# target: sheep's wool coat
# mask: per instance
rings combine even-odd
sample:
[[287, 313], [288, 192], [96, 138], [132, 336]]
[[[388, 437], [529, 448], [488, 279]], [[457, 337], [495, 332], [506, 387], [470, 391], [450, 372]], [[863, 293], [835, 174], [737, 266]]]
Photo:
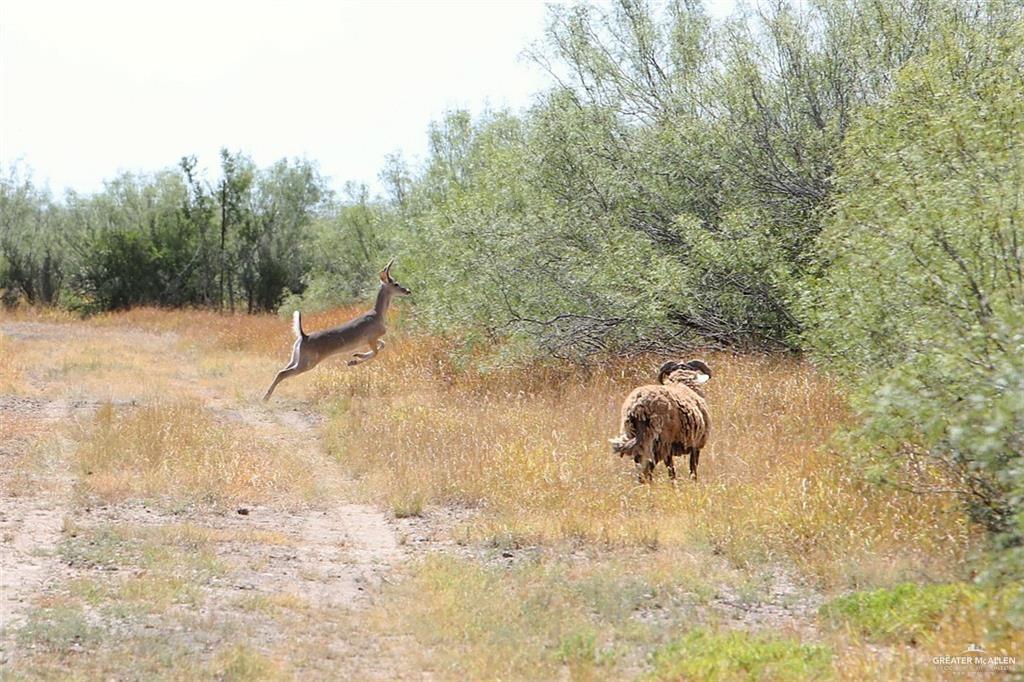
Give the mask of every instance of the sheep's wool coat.
[[711, 424], [707, 406], [699, 381], [702, 375], [693, 371], [680, 369], [673, 372], [665, 378], [665, 384], [641, 386], [633, 391], [624, 402], [622, 412], [622, 432], [627, 439], [637, 438], [636, 446], [631, 448], [636, 458], [642, 453], [652, 452], [655, 462], [666, 462], [674, 454], [681, 454], [677, 448], [701, 450], [709, 437]]

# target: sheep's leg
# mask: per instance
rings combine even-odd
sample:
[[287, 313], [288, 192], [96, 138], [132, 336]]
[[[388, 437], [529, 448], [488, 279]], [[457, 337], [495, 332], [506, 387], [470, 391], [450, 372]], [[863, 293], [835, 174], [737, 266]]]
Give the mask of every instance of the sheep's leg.
[[642, 484], [651, 482], [653, 478], [653, 470], [655, 466], [655, 462], [651, 459], [644, 458], [637, 464], [638, 478], [639, 482]]
[[693, 480], [697, 480], [697, 469], [699, 461], [700, 450], [696, 448], [690, 448], [690, 455], [689, 464], [690, 478]]
[[668, 469], [670, 480], [674, 483], [676, 479], [676, 471], [674, 463], [674, 456], [680, 456], [686, 453], [686, 450], [677, 444], [674, 444], [668, 454], [666, 462]]

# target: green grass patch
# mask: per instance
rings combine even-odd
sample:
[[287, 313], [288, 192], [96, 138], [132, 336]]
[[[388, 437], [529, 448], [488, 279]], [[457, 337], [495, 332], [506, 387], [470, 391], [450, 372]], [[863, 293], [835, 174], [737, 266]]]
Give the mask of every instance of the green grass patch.
[[437, 671], [442, 678], [483, 679], [555, 679], [568, 673], [573, 679], [603, 678], [616, 679], [637, 677], [648, 664], [648, 657], [657, 647], [667, 644], [671, 635], [699, 621], [705, 594], [711, 593], [696, 576], [709, 573], [696, 569], [685, 556], [666, 551], [662, 554], [638, 553], [602, 557], [597, 555], [578, 561], [565, 560], [563, 553], [540, 556], [513, 566], [493, 565], [448, 557], [430, 557], [412, 569], [410, 577], [388, 590], [372, 621], [382, 633], [400, 632], [414, 639], [421, 659], [409, 662], [412, 667]]
[[243, 682], [261, 680], [274, 680], [286, 678], [279, 664], [262, 654], [244, 645], [237, 645], [217, 656], [213, 669], [214, 675], [216, 679], [230, 680], [234, 682]]
[[102, 630], [89, 624], [82, 609], [74, 606], [59, 606], [48, 608], [40, 608], [31, 612], [26, 623], [17, 633], [17, 639], [20, 646], [45, 651], [52, 654], [63, 655], [80, 651], [95, 644], [102, 637]]
[[284, 593], [274, 593], [272, 594], [258, 594], [240, 598], [235, 603], [238, 608], [247, 611], [275, 615], [285, 612], [307, 613], [313, 608], [306, 599], [296, 594]]
[[795, 640], [750, 634], [742, 631], [715, 632], [699, 627], [654, 653], [655, 670], [649, 678], [656, 680], [696, 679], [701, 680], [772, 680], [827, 679], [832, 677], [832, 650], [826, 646], [801, 643]]
[[846, 627], [874, 640], [912, 642], [936, 628], [944, 616], [978, 598], [980, 593], [965, 584], [943, 584], [921, 585], [910, 583], [902, 583], [890, 588], [855, 593], [832, 600], [821, 607], [819, 615], [833, 627]]
[[131, 576], [112, 576], [107, 580], [101, 581], [89, 578], [77, 579], [69, 582], [67, 588], [71, 595], [79, 598], [91, 606], [111, 615], [127, 615], [145, 613], [162, 613], [173, 605], [197, 606], [201, 600], [201, 590], [180, 575], [153, 573]]
[[71, 524], [65, 531], [65, 537], [58, 549], [60, 557], [69, 565], [86, 568], [140, 568], [149, 570], [188, 573], [193, 581], [199, 576], [209, 576], [221, 574], [226, 570], [217, 562], [211, 543], [168, 533], [158, 527], [135, 526], [122, 524], [112, 525], [82, 526]]

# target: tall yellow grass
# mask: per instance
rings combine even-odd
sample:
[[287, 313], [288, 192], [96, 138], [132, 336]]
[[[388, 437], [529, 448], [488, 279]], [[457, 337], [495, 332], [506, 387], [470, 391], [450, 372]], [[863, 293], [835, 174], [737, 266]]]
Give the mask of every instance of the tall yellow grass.
[[[80, 426], [74, 452], [82, 492], [108, 500], [141, 497], [180, 503], [301, 505], [351, 485], [336, 479], [340, 470], [355, 476], [359, 494], [402, 515], [419, 513], [436, 504], [472, 507], [478, 512], [456, 534], [481, 544], [541, 547], [500, 568], [475, 556], [447, 557], [406, 566], [410, 578], [382, 592], [380, 606], [359, 622], [359, 630], [415, 642], [416, 660], [442, 677], [525, 677], [624, 678], [649, 673], [651, 657], [692, 627], [727, 627], [713, 601], [720, 589], [777, 601], [785, 597], [763, 591], [776, 565], [794, 566], [826, 592], [891, 584], [898, 580], [951, 582], [963, 577], [958, 567], [980, 541], [953, 497], [920, 496], [870, 485], [832, 441], [849, 419], [842, 388], [798, 358], [714, 353], [705, 356], [715, 372], [707, 391], [714, 426], [696, 481], [670, 485], [661, 466], [652, 485], [637, 485], [631, 462], [612, 456], [607, 440], [618, 432], [620, 402], [633, 387], [651, 381], [662, 357], [619, 358], [587, 369], [549, 362], [495, 368], [493, 358], [465, 355], [456, 341], [392, 329], [378, 359], [351, 369], [338, 358], [281, 385], [268, 408], [258, 399], [289, 351], [293, 336], [287, 318], [143, 309], [81, 321], [73, 344], [60, 332], [9, 342], [44, 397], [108, 397], [141, 405], [104, 406]], [[942, 677], [927, 656], [958, 653], [957, 646], [983, 641], [994, 652], [1018, 653], [1022, 638], [1004, 627], [1006, 606], [993, 602], [949, 614], [916, 645], [877, 643], [856, 632], [835, 631], [808, 612], [802, 619], [831, 650], [830, 670], [839, 679]], [[159, 529], [162, 539], [187, 546], [240, 541], [287, 545], [284, 535], [238, 537], [184, 524]], [[238, 650], [215, 660], [218, 675], [277, 675], [273, 663]], [[294, 414], [281, 406], [297, 398], [326, 417], [324, 432], [295, 427]], [[46, 425], [42, 420], [0, 418], [0, 435], [29, 442]], [[183, 595], [184, 583], [138, 581], [125, 583], [127, 603], [148, 589]], [[361, 310], [362, 306], [306, 317], [307, 332], [339, 323]], [[247, 605], [279, 625], [288, 600]], [[13, 359], [0, 352], [0, 376], [20, 380]], [[116, 671], [138, 663], [135, 653], [100, 665]], [[638, 623], [638, 614], [663, 612], [675, 620]], [[322, 434], [333, 460], [326, 463], [316, 440]], [[27, 312], [15, 319], [52, 321]], [[770, 621], [753, 627], [762, 631], [778, 626]], [[318, 642], [310, 660], [322, 658]]]
[[[169, 311], [157, 308], [137, 308], [125, 312], [107, 313], [89, 318], [89, 325], [101, 327], [136, 327], [147, 330], [178, 333], [196, 342], [223, 350], [242, 351], [287, 360], [292, 337], [291, 320], [275, 315], [254, 315], [206, 310]], [[311, 314], [303, 314], [303, 324], [307, 333], [323, 328], [338, 325], [364, 311], [367, 306], [352, 306]]]
[[23, 386], [23, 379], [21, 369], [17, 361], [15, 352], [9, 339], [0, 331], [0, 393], [16, 393], [20, 392]]
[[[403, 332], [397, 324], [379, 358], [354, 369], [335, 359], [280, 386], [274, 400], [286, 400], [298, 393], [310, 397], [330, 416], [325, 437], [332, 455], [361, 480], [367, 499], [386, 503], [399, 514], [416, 513], [429, 504], [467, 505], [482, 510], [469, 533], [492, 542], [511, 544], [571, 541], [617, 545], [702, 545], [743, 565], [784, 557], [824, 584], [856, 586], [951, 575], [973, 546], [974, 532], [953, 498], [921, 496], [864, 484], [858, 470], [829, 444], [848, 417], [841, 389], [808, 364], [793, 358], [710, 354], [707, 358], [716, 373], [708, 389], [714, 432], [701, 460], [700, 481], [670, 486], [661, 467], [652, 486], [637, 486], [630, 462], [612, 456], [606, 440], [617, 433], [620, 401], [634, 386], [651, 381], [661, 358], [618, 359], [588, 370], [555, 363], [477, 370], [474, 358], [462, 357], [455, 341]], [[212, 435], [210, 420], [197, 406], [161, 406], [137, 415], [101, 415], [99, 434], [125, 451], [124, 467], [141, 467], [152, 491], [195, 475], [188, 488], [209, 495], [269, 494], [285, 484], [273, 478], [285, 462], [259, 455], [262, 446]], [[287, 358], [292, 337], [289, 322], [282, 317], [142, 309], [92, 318], [88, 325], [134, 327], [177, 334], [192, 348], [217, 359], [209, 374], [227, 388], [241, 380], [255, 385], [234, 388], [244, 400], [255, 401], [279, 364]], [[128, 440], [153, 438], [170, 422], [176, 430], [194, 424], [197, 433], [174, 436], [186, 443], [198, 439], [175, 474]], [[343, 322], [365, 307], [357, 306], [305, 317], [307, 332]], [[207, 466], [219, 449], [230, 465]], [[220, 471], [218, 480], [203, 480], [206, 471]], [[304, 487], [298, 479], [286, 485]]]
[[262, 502], [291, 500], [308, 501], [316, 496], [318, 485], [308, 455], [242, 428], [221, 423], [195, 402], [168, 402], [136, 407], [102, 406], [78, 438], [77, 463], [81, 483], [90, 494], [113, 500], [135, 497], [211, 503]]
[[430, 503], [470, 505], [484, 510], [471, 533], [498, 543], [518, 544], [570, 540], [590, 543], [659, 545], [699, 544], [725, 555], [741, 565], [784, 557], [822, 583], [852, 585], [884, 583], [901, 577], [947, 575], [972, 546], [972, 529], [953, 499], [921, 496], [867, 485], [849, 462], [830, 448], [830, 438], [847, 420], [846, 406], [836, 386], [806, 363], [787, 358], [711, 354], [707, 359], [716, 372], [707, 392], [714, 426], [709, 446], [702, 455], [698, 482], [669, 485], [664, 468], [657, 469], [654, 486], [636, 485], [631, 462], [612, 456], [606, 440], [617, 433], [620, 401], [635, 385], [650, 382], [659, 363], [655, 357], [613, 362], [593, 371], [547, 368], [454, 374], [430, 347], [420, 352], [419, 339], [407, 339], [384, 360], [355, 372], [325, 372], [317, 376], [317, 393], [335, 412], [326, 438], [334, 455], [362, 479], [371, 496], [388, 501], [397, 512], [408, 513]]

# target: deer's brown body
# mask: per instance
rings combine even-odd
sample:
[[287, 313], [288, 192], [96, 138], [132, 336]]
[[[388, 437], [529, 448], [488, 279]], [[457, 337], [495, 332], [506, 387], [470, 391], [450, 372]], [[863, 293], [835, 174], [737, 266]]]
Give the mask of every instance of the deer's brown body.
[[353, 353], [354, 359], [348, 361], [348, 366], [356, 365], [374, 358], [384, 345], [382, 338], [386, 332], [384, 318], [393, 296], [404, 296], [412, 293], [389, 275], [393, 259], [380, 274], [381, 286], [373, 309], [339, 326], [306, 335], [302, 328], [300, 311], [294, 311], [293, 326], [296, 338], [289, 364], [279, 372], [262, 399], [267, 402], [280, 381], [308, 371], [330, 356], [363, 348], [368, 348], [367, 352]]

